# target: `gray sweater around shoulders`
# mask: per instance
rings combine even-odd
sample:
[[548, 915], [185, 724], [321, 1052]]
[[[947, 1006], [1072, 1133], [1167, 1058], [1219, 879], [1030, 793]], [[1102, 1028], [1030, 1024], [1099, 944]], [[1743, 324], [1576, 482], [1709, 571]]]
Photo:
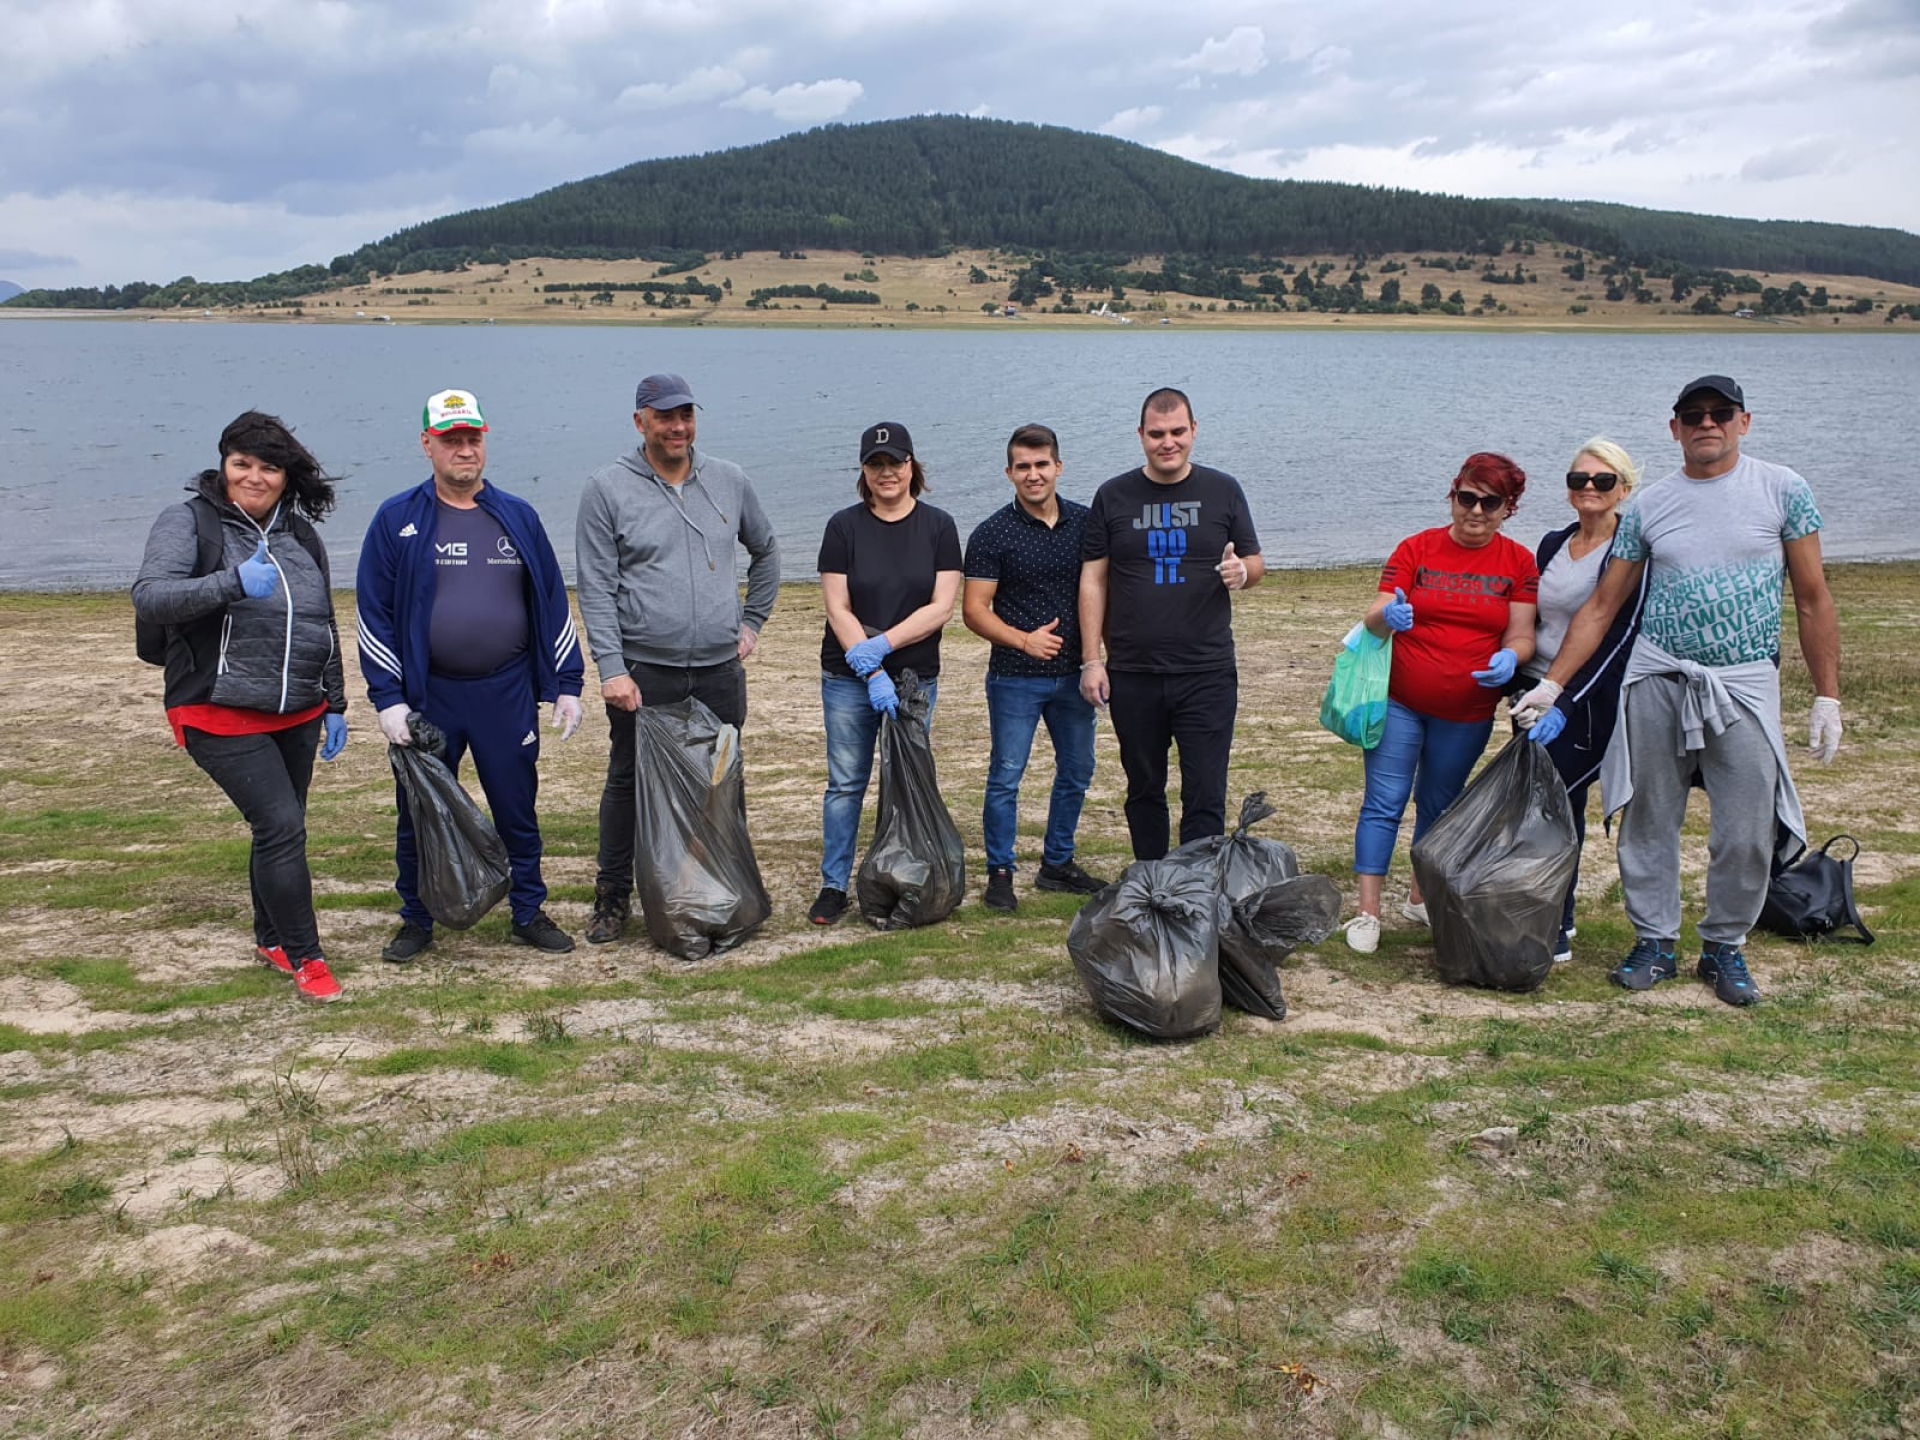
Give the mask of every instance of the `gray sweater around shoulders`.
[[[628, 662], [677, 667], [713, 666], [734, 658], [742, 622], [759, 632], [778, 598], [779, 565], [777, 540], [746, 473], [736, 464], [694, 451], [689, 477], [676, 487], [658, 476], [638, 448], [590, 476], [581, 498], [576, 525], [576, 585], [590, 649], [603, 681], [626, 674]], [[737, 545], [749, 556], [744, 604], [739, 592]]]

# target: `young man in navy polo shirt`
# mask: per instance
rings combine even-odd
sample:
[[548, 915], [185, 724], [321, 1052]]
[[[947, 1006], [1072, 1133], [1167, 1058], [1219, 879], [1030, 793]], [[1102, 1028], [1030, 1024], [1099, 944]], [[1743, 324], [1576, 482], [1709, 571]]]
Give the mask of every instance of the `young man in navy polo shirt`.
[[1037, 727], [1044, 720], [1054, 747], [1055, 771], [1037, 888], [1090, 895], [1103, 886], [1075, 862], [1075, 832], [1094, 765], [1094, 709], [1080, 693], [1078, 596], [1081, 544], [1088, 508], [1057, 495], [1061, 470], [1056, 433], [1044, 425], [1028, 424], [1016, 429], [1008, 442], [1006, 471], [1016, 498], [986, 519], [972, 532], [965, 552], [963, 618], [968, 628], [993, 644], [985, 681], [992, 747], [982, 819], [989, 877], [983, 901], [990, 907], [1011, 912], [1018, 906], [1012, 883], [1019, 792]]

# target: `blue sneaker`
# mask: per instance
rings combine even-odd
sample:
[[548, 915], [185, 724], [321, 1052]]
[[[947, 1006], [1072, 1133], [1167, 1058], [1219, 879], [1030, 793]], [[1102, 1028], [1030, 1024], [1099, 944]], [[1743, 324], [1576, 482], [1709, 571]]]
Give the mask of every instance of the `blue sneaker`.
[[1621, 987], [1636, 991], [1647, 991], [1660, 982], [1673, 978], [1677, 971], [1673, 947], [1678, 941], [1662, 942], [1639, 938], [1626, 958], [1609, 975], [1610, 980]]
[[1736, 945], [1708, 941], [1703, 946], [1697, 972], [1700, 979], [1711, 985], [1717, 998], [1727, 1004], [1741, 1007], [1756, 1004], [1761, 998], [1761, 994], [1749, 974], [1741, 948]]

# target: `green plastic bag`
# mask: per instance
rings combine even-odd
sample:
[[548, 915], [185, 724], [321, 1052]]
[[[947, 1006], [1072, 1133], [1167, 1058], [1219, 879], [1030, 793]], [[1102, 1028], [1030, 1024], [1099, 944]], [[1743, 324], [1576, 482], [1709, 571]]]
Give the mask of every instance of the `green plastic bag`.
[[1319, 719], [1321, 726], [1344, 741], [1367, 750], [1377, 747], [1384, 733], [1391, 666], [1391, 636], [1375, 637], [1363, 623], [1355, 625], [1345, 638], [1322, 702]]

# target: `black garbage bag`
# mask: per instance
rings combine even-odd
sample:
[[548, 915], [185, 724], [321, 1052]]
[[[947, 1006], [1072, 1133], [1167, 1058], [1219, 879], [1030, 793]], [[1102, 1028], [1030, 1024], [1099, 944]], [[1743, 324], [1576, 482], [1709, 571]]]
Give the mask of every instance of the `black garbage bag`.
[[649, 936], [661, 948], [686, 960], [700, 959], [738, 945], [771, 915], [771, 905], [747, 831], [744, 804], [744, 775], [737, 727], [724, 723], [697, 697], [672, 703], [642, 706], [636, 716], [638, 845], [637, 886]]
[[1241, 1010], [1276, 1021], [1285, 1019], [1287, 1008], [1276, 966], [1296, 948], [1317, 943], [1336, 929], [1341, 902], [1338, 887], [1328, 876], [1301, 876], [1294, 852], [1285, 843], [1249, 834], [1251, 827], [1276, 813], [1261, 791], [1245, 797], [1236, 829], [1230, 835], [1191, 842], [1173, 853], [1213, 853], [1218, 867], [1217, 889], [1229, 907], [1222, 919], [1219, 947], [1220, 980], [1225, 1002]]
[[462, 788], [445, 761], [445, 734], [416, 711], [408, 716], [411, 746], [389, 746], [389, 762], [405, 794], [416, 840], [418, 890], [422, 902], [436, 922], [457, 930], [470, 928], [507, 895], [511, 879], [508, 853], [489, 817]]
[[897, 678], [898, 712], [882, 718], [879, 734], [879, 792], [875, 833], [856, 875], [856, 893], [861, 914], [879, 929], [894, 930], [932, 924], [945, 918], [963, 901], [966, 890], [964, 847], [938, 786], [928, 727], [929, 699], [913, 670], [903, 671]]
[[1485, 767], [1412, 850], [1412, 863], [1430, 915], [1438, 973], [1446, 983], [1525, 991], [1539, 987], [1551, 972], [1564, 899], [1578, 860], [1578, 843], [1566, 790], [1545, 747], [1518, 735]]
[[1186, 848], [1157, 861], [1137, 862], [1080, 908], [1070, 928], [1067, 948], [1097, 1011], [1102, 1017], [1156, 1039], [1184, 1039], [1211, 1033], [1221, 1024], [1222, 991], [1219, 952], [1220, 929], [1229, 907], [1217, 888], [1217, 859], [1211, 851]]

